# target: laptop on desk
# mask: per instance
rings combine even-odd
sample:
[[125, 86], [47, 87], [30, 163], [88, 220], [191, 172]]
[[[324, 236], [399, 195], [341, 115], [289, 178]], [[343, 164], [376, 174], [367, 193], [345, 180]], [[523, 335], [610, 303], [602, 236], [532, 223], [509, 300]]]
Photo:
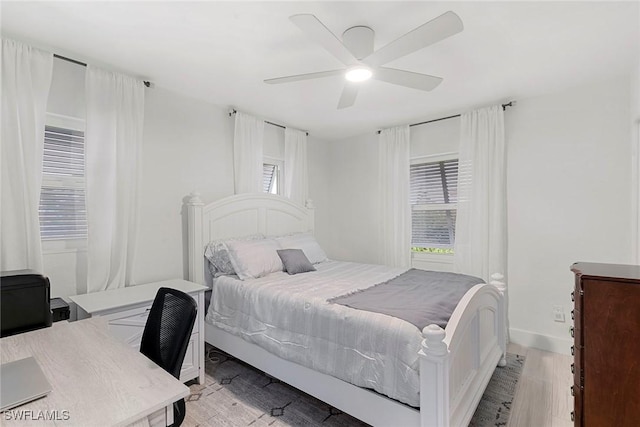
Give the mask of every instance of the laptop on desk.
[[47, 395], [52, 389], [52, 388], [37, 362], [33, 357], [26, 358], [6, 363], [0, 365], [0, 413]]

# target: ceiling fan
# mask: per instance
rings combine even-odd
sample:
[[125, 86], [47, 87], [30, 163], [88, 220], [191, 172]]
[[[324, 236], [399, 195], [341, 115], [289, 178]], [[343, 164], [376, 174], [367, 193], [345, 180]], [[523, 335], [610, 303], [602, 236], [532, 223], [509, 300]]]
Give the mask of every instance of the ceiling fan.
[[355, 26], [344, 31], [341, 41], [319, 20], [313, 14], [303, 14], [293, 15], [289, 19], [313, 40], [320, 44], [330, 53], [343, 63], [348, 68], [268, 79], [263, 82], [270, 84], [278, 84], [333, 76], [343, 74], [346, 80], [337, 108], [341, 109], [353, 106], [358, 92], [358, 83], [372, 78], [389, 83], [426, 91], [430, 91], [440, 84], [443, 79], [439, 77], [403, 70], [385, 67], [383, 65], [463, 31], [463, 22], [454, 12], [449, 11], [441, 15], [409, 32], [378, 50], [374, 51], [373, 47], [374, 31], [367, 26]]

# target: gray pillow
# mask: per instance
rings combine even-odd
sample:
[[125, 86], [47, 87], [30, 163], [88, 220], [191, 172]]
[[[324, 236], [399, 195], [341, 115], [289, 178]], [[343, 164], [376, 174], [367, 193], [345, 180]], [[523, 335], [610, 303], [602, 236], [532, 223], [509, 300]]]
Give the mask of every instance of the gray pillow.
[[288, 274], [292, 275], [305, 272], [316, 271], [315, 267], [310, 262], [301, 249], [282, 249], [277, 251], [278, 254], [283, 263], [284, 269]]

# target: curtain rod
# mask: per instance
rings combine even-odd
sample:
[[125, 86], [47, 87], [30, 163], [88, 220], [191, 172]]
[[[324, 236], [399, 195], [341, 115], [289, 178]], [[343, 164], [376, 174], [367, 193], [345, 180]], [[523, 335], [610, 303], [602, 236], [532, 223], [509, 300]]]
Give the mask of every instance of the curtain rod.
[[[435, 122], [449, 119], [459, 117], [462, 115], [460, 114], [455, 114], [457, 115], [453, 115], [436, 119], [421, 122], [417, 123], [411, 124], [408, 126], [411, 127], [426, 124]], [[503, 110], [504, 111], [505, 111], [507, 107], [512, 107], [516, 105], [516, 101], [511, 101], [509, 102], [501, 105]], [[380, 134], [382, 130], [378, 130], [377, 133]]]
[[[87, 64], [83, 62], [66, 57], [57, 54], [53, 54], [54, 58], [57, 58], [71, 63], [85, 67], [87, 66]], [[148, 88], [152, 86], [150, 81], [143, 81], [144, 85]]]
[[[286, 129], [286, 126], [275, 123], [265, 120], [264, 121], [265, 123], [270, 125], [278, 127], [284, 129]], [[229, 116], [235, 115], [237, 112], [237, 110], [233, 109], [232, 108], [230, 112], [229, 110]], [[309, 135], [309, 133], [308, 131], [304, 131], [307, 136]]]

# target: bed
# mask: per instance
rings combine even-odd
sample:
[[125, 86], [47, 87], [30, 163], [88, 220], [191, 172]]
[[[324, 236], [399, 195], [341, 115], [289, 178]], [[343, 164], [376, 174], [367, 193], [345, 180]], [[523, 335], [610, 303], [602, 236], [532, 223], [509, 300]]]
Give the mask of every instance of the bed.
[[[413, 327], [414, 354], [397, 356], [407, 359], [419, 374], [394, 388], [407, 391], [407, 396], [396, 396], [397, 390], [382, 394], [363, 384], [356, 385], [330, 374], [328, 370], [316, 363], [307, 367], [297, 359], [305, 353], [297, 352], [282, 354], [265, 342], [250, 339], [231, 323], [219, 322], [208, 313], [205, 328], [205, 341], [289, 384], [373, 426], [467, 426], [496, 366], [504, 366], [506, 353], [505, 314], [506, 286], [499, 275], [494, 275], [490, 284], [475, 285], [466, 292], [454, 310], [445, 328], [431, 324], [420, 331], [404, 321], [387, 317], [387, 323], [399, 323], [409, 336]], [[188, 238], [189, 280], [203, 284], [210, 284], [211, 278], [203, 255], [207, 242], [255, 234], [280, 236], [298, 232], [314, 233], [314, 211], [312, 206], [299, 206], [282, 197], [265, 194], [246, 194], [233, 196], [205, 205], [196, 193], [186, 198]], [[352, 268], [363, 268], [368, 280], [382, 279], [393, 271], [329, 261], [318, 265], [319, 277], [323, 274], [342, 274]], [[276, 278], [289, 287], [294, 283], [283, 273], [276, 273], [253, 283], [267, 288], [281, 286]], [[231, 293], [227, 295], [216, 293], [216, 304], [232, 304]], [[218, 283], [226, 283], [226, 289], [236, 289], [239, 285], [224, 279]], [[407, 383], [415, 382], [417, 389], [413, 392]], [[344, 307], [335, 310], [362, 311]], [[322, 299], [344, 290], [338, 289]], [[374, 312], [371, 317], [386, 316]], [[394, 400], [384, 394], [394, 395]]]

